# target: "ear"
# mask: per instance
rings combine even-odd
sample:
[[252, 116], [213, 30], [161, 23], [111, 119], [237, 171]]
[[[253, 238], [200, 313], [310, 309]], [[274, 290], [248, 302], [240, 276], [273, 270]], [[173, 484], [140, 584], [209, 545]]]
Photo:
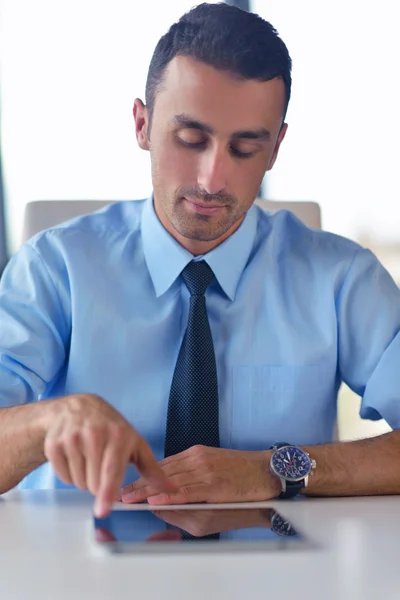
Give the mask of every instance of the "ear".
[[147, 132], [148, 130], [148, 112], [146, 107], [140, 99], [136, 98], [134, 102], [133, 110], [133, 114], [135, 122], [135, 129], [137, 141], [140, 148], [144, 150], [150, 150], [149, 143]]
[[274, 149], [273, 154], [266, 170], [268, 171], [271, 170], [274, 165], [277, 158], [280, 147], [281, 144], [286, 134], [288, 128], [288, 124], [284, 122], [279, 133], [277, 141]]

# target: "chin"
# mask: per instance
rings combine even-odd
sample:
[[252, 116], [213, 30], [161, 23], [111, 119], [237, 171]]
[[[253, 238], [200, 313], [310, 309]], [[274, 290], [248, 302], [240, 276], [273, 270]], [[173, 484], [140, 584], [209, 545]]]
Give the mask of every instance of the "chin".
[[180, 228], [176, 230], [180, 235], [186, 239], [194, 241], [203, 242], [208, 242], [217, 240], [222, 234], [220, 235], [209, 232], [202, 231], [186, 228]]

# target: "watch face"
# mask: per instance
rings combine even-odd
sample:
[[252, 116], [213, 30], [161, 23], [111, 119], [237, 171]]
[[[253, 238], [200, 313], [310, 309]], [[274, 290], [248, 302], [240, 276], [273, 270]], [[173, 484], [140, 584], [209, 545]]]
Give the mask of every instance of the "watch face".
[[299, 481], [309, 474], [311, 469], [311, 463], [310, 459], [306, 453], [298, 447], [290, 446], [284, 446], [273, 453], [271, 461], [271, 466], [274, 472], [279, 476], [289, 481]]
[[282, 518], [279, 514], [275, 512], [272, 517], [271, 522], [271, 528], [277, 535], [284, 536], [294, 536], [299, 535], [295, 529], [290, 522]]

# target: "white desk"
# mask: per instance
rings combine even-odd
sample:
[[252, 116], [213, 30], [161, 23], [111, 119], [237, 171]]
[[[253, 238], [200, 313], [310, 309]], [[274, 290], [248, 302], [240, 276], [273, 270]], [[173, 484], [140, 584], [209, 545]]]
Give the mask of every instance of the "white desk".
[[94, 549], [90, 541], [92, 500], [88, 494], [78, 492], [13, 491], [0, 498], [0, 600], [7, 600], [123, 600], [256, 600], [260, 599], [321, 600], [400, 600], [400, 497], [348, 499], [305, 499], [265, 504], [276, 508], [323, 548], [320, 552], [316, 550], [223, 555], [213, 554], [160, 556], [156, 555], [102, 555]]

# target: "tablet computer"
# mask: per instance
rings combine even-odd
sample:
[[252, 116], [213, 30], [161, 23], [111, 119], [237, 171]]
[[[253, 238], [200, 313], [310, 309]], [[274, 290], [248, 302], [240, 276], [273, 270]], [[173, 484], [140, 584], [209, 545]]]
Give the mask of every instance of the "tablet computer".
[[118, 553], [170, 552], [249, 551], [292, 550], [312, 547], [311, 541], [288, 520], [273, 508], [224, 508], [201, 506], [168, 507], [154, 508], [146, 504], [116, 507], [105, 519], [94, 518], [94, 536], [97, 544], [109, 552]]

